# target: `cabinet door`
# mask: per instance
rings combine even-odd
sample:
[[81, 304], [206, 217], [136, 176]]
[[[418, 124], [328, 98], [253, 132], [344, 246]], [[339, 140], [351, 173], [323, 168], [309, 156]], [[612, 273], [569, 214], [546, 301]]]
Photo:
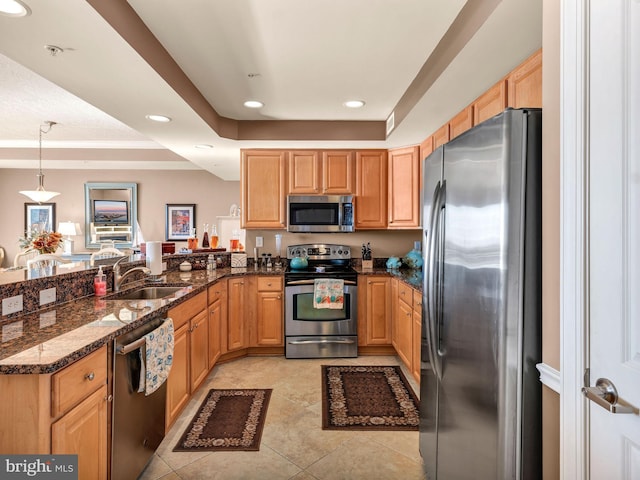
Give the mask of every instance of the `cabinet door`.
[[448, 142], [450, 138], [449, 135], [449, 125], [448, 123], [444, 125], [433, 134], [433, 149], [435, 150], [440, 146]]
[[325, 151], [322, 155], [322, 171], [323, 181], [322, 192], [325, 194], [353, 194], [354, 190], [354, 177], [355, 173], [353, 152], [349, 151]]
[[503, 79], [475, 100], [473, 104], [473, 114], [474, 116], [473, 125], [476, 125], [488, 119], [505, 110], [507, 103], [507, 82]]
[[257, 345], [280, 346], [284, 345], [283, 338], [283, 297], [282, 292], [258, 292], [257, 315]]
[[208, 333], [209, 337], [208, 342], [208, 368], [210, 371], [221, 354], [221, 334], [222, 312], [222, 300], [218, 300], [209, 306], [208, 325]]
[[473, 126], [473, 106], [471, 105], [464, 109], [453, 118], [449, 121], [449, 139], [452, 140], [456, 137], [468, 130]]
[[190, 322], [190, 392], [194, 392], [206, 377], [209, 371], [208, 367], [209, 363], [208, 340], [209, 336], [208, 329], [208, 312], [204, 310], [194, 317]]
[[420, 164], [421, 162], [421, 165], [425, 158], [426, 158], [432, 153], [434, 149], [433, 144], [433, 136], [430, 136], [421, 143], [419, 149], [420, 147]]
[[378, 150], [356, 152], [357, 185], [356, 192], [357, 197], [355, 201], [355, 223], [356, 229], [385, 229], [387, 225], [387, 152]]
[[321, 163], [318, 151], [292, 151], [288, 153], [288, 162], [289, 194], [319, 194], [321, 190], [322, 177], [321, 176]]
[[415, 379], [419, 382], [420, 380], [421, 356], [421, 341], [422, 307], [422, 293], [414, 289], [413, 296], [413, 330], [412, 334], [413, 338], [413, 343], [412, 352], [413, 354], [411, 371]]
[[512, 72], [507, 78], [508, 106], [515, 108], [537, 107], [542, 109], [542, 50], [539, 50], [530, 57]]
[[391, 317], [392, 313], [391, 306], [391, 279], [386, 276], [362, 276], [366, 281], [366, 345], [391, 345]]
[[285, 228], [286, 217], [285, 210], [286, 189], [285, 180], [285, 166], [286, 152], [281, 151], [257, 150], [243, 150], [241, 156], [241, 219], [243, 228], [274, 228], [281, 229]]
[[395, 319], [395, 342], [394, 346], [398, 355], [406, 366], [411, 370], [412, 358], [413, 312], [411, 307], [401, 299], [398, 303], [398, 310]]
[[51, 428], [52, 454], [78, 454], [78, 479], [107, 479], [107, 388], [104, 384], [100, 389], [96, 391], [53, 424]]
[[388, 186], [389, 190], [388, 207], [388, 229], [419, 228], [420, 224], [420, 169], [419, 146], [389, 150], [389, 179]]
[[173, 363], [167, 381], [166, 427], [167, 431], [189, 399], [190, 395], [189, 360], [189, 322], [178, 328], [174, 333], [174, 342]]
[[248, 347], [248, 339], [245, 315], [245, 280], [242, 278], [228, 279], [228, 313], [227, 336], [227, 350], [230, 351]]

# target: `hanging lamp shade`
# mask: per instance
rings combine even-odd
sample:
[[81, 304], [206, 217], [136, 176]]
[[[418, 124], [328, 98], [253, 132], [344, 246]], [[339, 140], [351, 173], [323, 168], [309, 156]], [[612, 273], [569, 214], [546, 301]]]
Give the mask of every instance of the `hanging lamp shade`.
[[32, 201], [40, 203], [49, 201], [52, 198], [60, 194], [59, 192], [49, 191], [45, 190], [44, 185], [44, 175], [42, 171], [42, 133], [48, 133], [56, 122], [50, 121], [46, 121], [45, 126], [49, 128], [45, 131], [41, 125], [39, 128], [39, 171], [37, 175], [38, 185], [35, 190], [21, 191], [19, 193], [24, 195], [31, 199]]

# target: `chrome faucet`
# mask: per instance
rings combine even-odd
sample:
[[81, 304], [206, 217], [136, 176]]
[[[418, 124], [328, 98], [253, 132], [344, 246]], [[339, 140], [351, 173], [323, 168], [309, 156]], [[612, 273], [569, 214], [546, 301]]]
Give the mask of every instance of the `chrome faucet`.
[[114, 263], [113, 267], [114, 279], [114, 284], [113, 291], [118, 292], [122, 284], [127, 277], [131, 274], [137, 271], [143, 272], [147, 275], [151, 275], [151, 270], [146, 267], [136, 267], [126, 271], [124, 274], [120, 274], [120, 267], [119, 263], [123, 260], [129, 257], [125, 256], [120, 259]]

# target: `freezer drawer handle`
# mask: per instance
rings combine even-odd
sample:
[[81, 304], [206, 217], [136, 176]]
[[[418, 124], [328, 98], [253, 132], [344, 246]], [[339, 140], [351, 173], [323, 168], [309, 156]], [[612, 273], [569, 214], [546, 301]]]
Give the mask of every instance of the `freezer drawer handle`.
[[[619, 398], [617, 391], [613, 383], [609, 380], [605, 378], [599, 378], [596, 383], [596, 387], [582, 387], [582, 393], [590, 400], [614, 414], [638, 414], [638, 409], [628, 404]], [[618, 403], [620, 400], [622, 404]]]

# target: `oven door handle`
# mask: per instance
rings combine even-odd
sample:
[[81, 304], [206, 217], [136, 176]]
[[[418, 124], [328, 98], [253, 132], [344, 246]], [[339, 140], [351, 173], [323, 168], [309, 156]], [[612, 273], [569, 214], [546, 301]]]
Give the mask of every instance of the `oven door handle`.
[[355, 343], [355, 340], [344, 339], [342, 340], [294, 340], [287, 342], [292, 345], [315, 344], [351, 344]]
[[[313, 285], [315, 281], [313, 279], [309, 280], [303, 280], [287, 281], [284, 286], [303, 285]], [[349, 280], [344, 280], [344, 284], [347, 285], [357, 285], [357, 282]]]

